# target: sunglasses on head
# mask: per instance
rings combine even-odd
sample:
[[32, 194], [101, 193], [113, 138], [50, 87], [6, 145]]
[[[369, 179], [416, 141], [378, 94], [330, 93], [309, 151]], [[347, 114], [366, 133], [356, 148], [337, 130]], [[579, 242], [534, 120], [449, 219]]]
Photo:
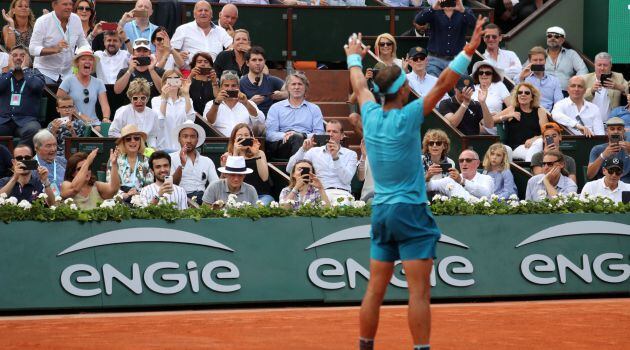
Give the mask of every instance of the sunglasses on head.
[[547, 38], [552, 38], [552, 37], [557, 39], [559, 38], [563, 38], [564, 36], [560, 34], [550, 33], [548, 33], [547, 36]]
[[89, 98], [89, 91], [88, 89], [84, 89], [83, 92], [84, 95], [86, 96], [83, 101], [85, 104], [89, 103], [90, 99]]
[[140, 141], [141, 139], [141, 137], [137, 135], [131, 135], [133, 136], [128, 136], [124, 138], [124, 141], [127, 142], [136, 141]]
[[488, 34], [489, 35], [485, 35], [484, 38], [487, 39], [497, 39], [498, 37], [498, 35]]
[[136, 45], [140, 45], [144, 44], [145, 45], [149, 45], [149, 41], [145, 39], [141, 40], [135, 40], [134, 43]]
[[91, 7], [87, 7], [79, 6], [78, 8], [77, 6], [77, 11], [92, 11]]
[[529, 95], [527, 96], [531, 95], [531, 91], [527, 90], [521, 90], [516, 92], [518, 93], [516, 94], [521, 95]]
[[613, 167], [607, 168], [607, 170], [609, 174], [613, 174], [618, 176], [622, 175], [622, 169], [619, 167], [615, 166]]
[[393, 43], [391, 42], [380, 42], [379, 45], [381, 47], [389, 46], [393, 46]]
[[460, 160], [459, 158], [459, 163], [471, 163], [476, 160], [478, 159], [474, 158], [461, 158]]
[[147, 96], [132, 96], [132, 101], [134, 101], [135, 102], [139, 100], [143, 102], [147, 100]]
[[417, 55], [419, 56], [415, 56], [410, 59], [415, 62], [421, 61], [423, 61], [428, 57], [425, 55]]
[[25, 156], [16, 156], [15, 159], [17, 161], [31, 160], [33, 157], [29, 155]]
[[485, 70], [481, 71], [481, 69], [478, 74], [480, 76], [491, 76], [493, 75], [493, 71], [489, 70]]
[[428, 144], [430, 146], [442, 146], [443, 142], [441, 141], [429, 141]]

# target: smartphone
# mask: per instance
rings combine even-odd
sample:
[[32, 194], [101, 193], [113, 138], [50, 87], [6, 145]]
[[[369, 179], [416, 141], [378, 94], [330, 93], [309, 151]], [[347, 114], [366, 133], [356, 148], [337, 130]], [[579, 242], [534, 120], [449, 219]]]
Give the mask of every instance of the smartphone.
[[70, 117], [62, 117], [58, 119], [60, 120], [62, 124], [66, 124], [70, 121]]
[[545, 70], [545, 65], [543, 64], [532, 64], [530, 68], [531, 71], [534, 72], [544, 72]]
[[151, 61], [150, 57], [142, 56], [144, 57], [138, 57], [134, 59], [139, 63], [136, 65], [141, 66], [149, 66], [151, 62]]
[[20, 162], [25, 166], [24, 170], [37, 170], [39, 164], [37, 160], [32, 159], [30, 160], [24, 160]]
[[440, 5], [442, 8], [449, 7], [456, 7], [456, 0], [445, 0], [441, 2]]
[[607, 79], [611, 79], [612, 77], [612, 73], [602, 73], [600, 76], [600, 80], [603, 85], [604, 83]]
[[182, 85], [182, 82], [180, 78], [167, 78], [167, 84], [172, 86], [179, 87]]
[[314, 135], [314, 139], [317, 146], [324, 146], [328, 143], [330, 139], [330, 135], [325, 134], [323, 135]]
[[101, 24], [101, 27], [103, 31], [117, 31], [118, 28], [118, 24], [114, 22], [106, 22]]
[[164, 183], [168, 183], [173, 184], [173, 180], [171, 175], [168, 175], [164, 177]]
[[309, 177], [305, 178], [304, 181], [305, 182], [307, 183], [310, 182], [310, 169], [308, 168], [301, 168], [301, 177], [304, 177], [305, 175], [309, 175]]
[[453, 168], [451, 167], [453, 166], [449, 163], [441, 163], [438, 165], [440, 165], [442, 172], [443, 173], [445, 174], [449, 172], [449, 169]]
[[203, 75], [209, 76], [212, 73], [213, 69], [214, 68], [208, 67], [200, 67], [199, 70], [200, 70], [200, 74]]
[[246, 146], [250, 147], [253, 146], [253, 138], [245, 138], [241, 143], [242, 146]]
[[149, 17], [148, 15], [148, 11], [146, 10], [133, 10], [133, 16], [135, 17], [144, 18]]
[[239, 92], [238, 90], [228, 90], [226, 91], [229, 98], [238, 98]]
[[614, 134], [610, 135], [610, 143], [614, 144], [618, 144], [621, 140], [621, 135], [617, 134]]
[[546, 136], [545, 139], [545, 144], [548, 146], [554, 144], [554, 138], [551, 136]]

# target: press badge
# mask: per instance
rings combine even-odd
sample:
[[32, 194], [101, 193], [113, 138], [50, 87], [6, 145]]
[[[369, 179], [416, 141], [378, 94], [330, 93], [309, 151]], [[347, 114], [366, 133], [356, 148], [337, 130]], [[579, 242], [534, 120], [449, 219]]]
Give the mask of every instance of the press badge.
[[10, 106], [20, 106], [21, 104], [21, 94], [11, 94]]

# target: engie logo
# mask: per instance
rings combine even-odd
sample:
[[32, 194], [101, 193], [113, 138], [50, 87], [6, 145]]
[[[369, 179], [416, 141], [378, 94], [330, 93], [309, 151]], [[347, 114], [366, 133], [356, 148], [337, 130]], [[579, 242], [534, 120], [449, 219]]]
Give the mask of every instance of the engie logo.
[[[592, 257], [585, 253], [581, 255], [581, 263], [572, 261], [562, 254], [552, 257], [542, 254], [532, 254], [527, 256], [521, 261], [520, 268], [522, 275], [529, 281], [535, 284], [542, 285], [554, 284], [559, 281], [563, 284], [567, 282], [567, 272], [570, 271], [587, 283], [592, 283], [594, 274], [599, 280], [609, 283], [624, 283], [630, 278], [630, 266], [627, 262], [628, 251], [624, 252], [608, 252]], [[580, 221], [553, 226], [532, 235], [517, 245], [517, 248], [537, 242], [550, 239], [556, 239], [562, 237], [584, 235], [613, 235], [628, 236], [624, 239], [630, 240], [630, 225], [604, 221]], [[615, 275], [610, 275], [607, 271], [612, 271]]]
[[[188, 261], [184, 271], [180, 270], [180, 266], [177, 262], [159, 261], [147, 266], [141, 275], [139, 263], [131, 263], [131, 278], [108, 263], [103, 263], [100, 270], [93, 266], [86, 264], [76, 264], [66, 267], [61, 274], [61, 284], [64, 290], [73, 295], [83, 297], [89, 297], [98, 295], [102, 293], [101, 288], [91, 288], [93, 283], [104, 281], [105, 293], [111, 296], [113, 281], [116, 280], [135, 294], [139, 295], [143, 293], [143, 281], [145, 287], [158, 294], [175, 294], [180, 292], [190, 283], [191, 290], [197, 294], [200, 290], [199, 278], [207, 288], [213, 291], [227, 293], [236, 291], [241, 288], [241, 284], [226, 284], [224, 280], [237, 279], [240, 275], [239, 270], [234, 263], [224, 260], [216, 260], [205, 263], [200, 274], [196, 261]], [[77, 243], [60, 252], [57, 256], [65, 255], [84, 249], [115, 244], [157, 242], [168, 243], [182, 243], [209, 247], [234, 252], [234, 250], [216, 241], [191, 233], [178, 230], [159, 228], [132, 228], [106, 232], [84, 240]], [[165, 286], [158, 283], [159, 280], [168, 282], [171, 286]], [[213, 273], [218, 268], [225, 271]]]
[[[356, 288], [357, 274], [369, 279], [369, 270], [350, 257], [345, 260], [345, 266], [337, 259], [326, 257], [316, 259], [309, 265], [308, 272], [309, 280], [317, 287], [328, 290], [335, 290], [344, 288], [348, 286], [352, 289]], [[474, 270], [473, 265], [470, 260], [462, 256], [448, 256], [435, 261], [431, 275], [431, 286], [436, 286], [437, 282], [435, 269], [437, 265], [437, 274], [442, 282], [450, 286], [457, 287], [466, 287], [475, 284], [475, 279], [462, 277], [470, 277]], [[319, 240], [304, 249], [306, 250], [345, 241], [370, 238], [370, 225], [361, 225], [335, 232]], [[460, 247], [464, 249], [470, 249], [467, 245], [449, 236], [442, 234], [439, 242]], [[407, 281], [399, 278], [394, 274], [390, 282], [392, 285], [403, 288], [407, 288]], [[395, 265], [402, 264], [398, 260]]]

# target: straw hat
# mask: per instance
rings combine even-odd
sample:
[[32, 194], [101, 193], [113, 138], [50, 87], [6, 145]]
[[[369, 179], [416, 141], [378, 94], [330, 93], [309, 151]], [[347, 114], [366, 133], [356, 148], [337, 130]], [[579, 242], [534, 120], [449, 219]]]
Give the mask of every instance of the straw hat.
[[77, 66], [77, 60], [81, 57], [86, 56], [90, 56], [94, 58], [96, 64], [97, 62], [98, 64], [99, 58], [95, 55], [90, 46], [81, 46], [83, 47], [78, 47], [75, 51], [75, 55], [73, 58], [73, 65]]
[[124, 139], [126, 137], [130, 135], [140, 135], [143, 139], [143, 143], [147, 138], [147, 134], [144, 132], [138, 129], [138, 127], [134, 124], [128, 124], [122, 128], [120, 137], [115, 141], [117, 145], [121, 143]]

